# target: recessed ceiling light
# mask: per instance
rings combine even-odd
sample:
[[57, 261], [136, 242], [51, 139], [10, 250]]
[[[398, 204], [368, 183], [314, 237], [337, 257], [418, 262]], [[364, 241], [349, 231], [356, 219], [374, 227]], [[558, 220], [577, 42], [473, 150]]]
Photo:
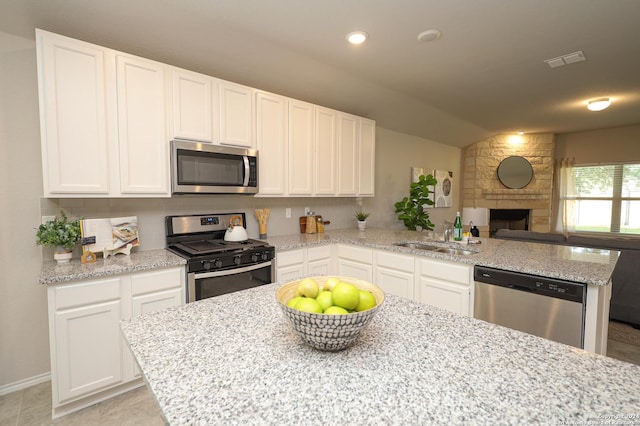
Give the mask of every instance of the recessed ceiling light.
[[517, 134], [519, 135], [523, 135], [526, 133], [523, 131], [518, 131]]
[[346, 37], [349, 42], [357, 45], [363, 43], [368, 38], [368, 34], [366, 32], [362, 31], [356, 31], [349, 33]]
[[600, 99], [596, 99], [588, 101], [588, 103], [587, 108], [592, 111], [600, 111], [605, 109], [609, 107], [611, 103], [610, 99], [608, 98], [598, 98]]
[[440, 31], [436, 29], [430, 29], [420, 33], [417, 37], [418, 41], [425, 42], [433, 41], [438, 39], [442, 36], [441, 31]]

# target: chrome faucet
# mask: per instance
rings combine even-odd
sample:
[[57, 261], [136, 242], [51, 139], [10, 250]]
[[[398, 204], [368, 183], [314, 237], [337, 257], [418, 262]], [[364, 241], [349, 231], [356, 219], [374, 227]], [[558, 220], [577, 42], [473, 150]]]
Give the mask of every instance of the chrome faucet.
[[451, 240], [452, 235], [453, 231], [452, 227], [445, 225], [444, 228], [444, 242], [450, 242]]

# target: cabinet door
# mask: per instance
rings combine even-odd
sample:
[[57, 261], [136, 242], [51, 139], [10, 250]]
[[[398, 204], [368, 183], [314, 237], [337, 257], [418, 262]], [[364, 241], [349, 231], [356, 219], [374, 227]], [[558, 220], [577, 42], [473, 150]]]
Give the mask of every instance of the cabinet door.
[[169, 146], [166, 134], [165, 95], [166, 85], [164, 64], [118, 53], [116, 57], [117, 71], [118, 119], [119, 138], [121, 193], [134, 195], [147, 194], [160, 194], [169, 196]]
[[288, 147], [288, 193], [291, 195], [312, 195], [313, 191], [314, 163], [313, 154], [314, 156], [314, 109], [313, 105], [302, 102], [288, 100], [288, 138], [283, 141]]
[[172, 104], [173, 126], [172, 138], [181, 138], [209, 142], [213, 142], [212, 123], [212, 107], [213, 79], [208, 76], [177, 68], [172, 68]]
[[286, 140], [287, 136], [287, 115], [286, 98], [263, 92], [256, 94], [256, 105], [257, 123], [256, 127], [257, 137], [257, 145], [259, 152], [258, 168], [259, 174], [259, 195], [285, 195], [287, 188], [286, 184], [287, 156]]
[[359, 125], [357, 117], [343, 113], [338, 113], [338, 153], [337, 157], [338, 171], [338, 195], [357, 195], [358, 191], [358, 145]]
[[360, 125], [359, 150], [358, 177], [358, 193], [362, 196], [374, 196], [375, 170], [375, 122], [360, 118]]
[[226, 81], [219, 80], [218, 108], [219, 116], [219, 143], [221, 144], [253, 148], [255, 146], [253, 140], [253, 123], [252, 92], [251, 88]]
[[314, 194], [319, 195], [336, 195], [337, 191], [336, 179], [337, 177], [336, 165], [337, 125], [337, 111], [325, 108], [315, 107], [315, 137]]
[[383, 291], [413, 300], [414, 296], [414, 284], [415, 270], [414, 265], [415, 261], [413, 256], [405, 255], [383, 251], [375, 251], [375, 262], [374, 281]]
[[44, 195], [49, 196], [64, 194], [108, 194], [110, 190], [109, 183], [109, 162], [107, 120], [105, 59], [106, 49], [97, 46], [36, 29], [38, 70], [40, 102], [40, 114]]
[[122, 340], [120, 336], [119, 322], [122, 317], [120, 299], [106, 302], [57, 311], [55, 315], [55, 324], [56, 332], [54, 344], [57, 352], [57, 395], [60, 402], [85, 395], [118, 383], [122, 380], [121, 356], [122, 346]]
[[306, 248], [280, 252], [276, 253], [276, 281], [280, 282], [293, 280], [302, 277], [306, 275], [306, 269], [305, 265], [306, 257]]
[[420, 302], [428, 304], [462, 315], [470, 316], [470, 287], [426, 277], [420, 277], [416, 293], [416, 300]]

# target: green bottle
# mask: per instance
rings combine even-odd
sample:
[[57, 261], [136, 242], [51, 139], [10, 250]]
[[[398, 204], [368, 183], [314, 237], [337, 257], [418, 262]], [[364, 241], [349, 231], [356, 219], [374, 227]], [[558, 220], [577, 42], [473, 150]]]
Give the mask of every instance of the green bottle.
[[456, 217], [454, 224], [453, 235], [453, 239], [456, 241], [462, 241], [463, 228], [461, 219], [460, 214], [460, 212], [457, 212]]

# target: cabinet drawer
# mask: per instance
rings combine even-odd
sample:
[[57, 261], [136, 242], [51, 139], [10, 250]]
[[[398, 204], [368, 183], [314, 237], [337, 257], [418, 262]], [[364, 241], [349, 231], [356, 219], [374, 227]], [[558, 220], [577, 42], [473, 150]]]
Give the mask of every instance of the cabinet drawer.
[[276, 256], [276, 262], [278, 267], [288, 266], [298, 264], [304, 263], [304, 249], [289, 251], [282, 252], [278, 252]]
[[419, 261], [419, 271], [421, 276], [425, 276], [461, 284], [468, 286], [471, 282], [472, 272], [472, 266], [468, 265], [464, 265], [456, 263], [444, 261], [425, 259]]
[[76, 284], [63, 285], [55, 288], [55, 305], [56, 309], [62, 309], [80, 305], [84, 305], [107, 301], [121, 298], [121, 282], [120, 278], [112, 278], [101, 280], [89, 281]]
[[345, 245], [338, 245], [338, 257], [342, 259], [346, 259], [354, 261], [371, 265], [373, 256], [372, 249], [369, 249], [351, 246]]
[[131, 276], [132, 286], [132, 295], [136, 295], [180, 287], [181, 285], [181, 276], [183, 272], [182, 268], [175, 268], [173, 269], [169, 269], [157, 271], [135, 274]]
[[308, 260], [311, 261], [319, 260], [323, 259], [327, 259], [331, 257], [331, 245], [323, 245], [325, 246], [314, 247], [308, 248]]
[[410, 256], [403, 255], [386, 252], [377, 251], [375, 252], [376, 260], [376, 265], [396, 270], [401, 271], [412, 273], [414, 272], [414, 258]]

